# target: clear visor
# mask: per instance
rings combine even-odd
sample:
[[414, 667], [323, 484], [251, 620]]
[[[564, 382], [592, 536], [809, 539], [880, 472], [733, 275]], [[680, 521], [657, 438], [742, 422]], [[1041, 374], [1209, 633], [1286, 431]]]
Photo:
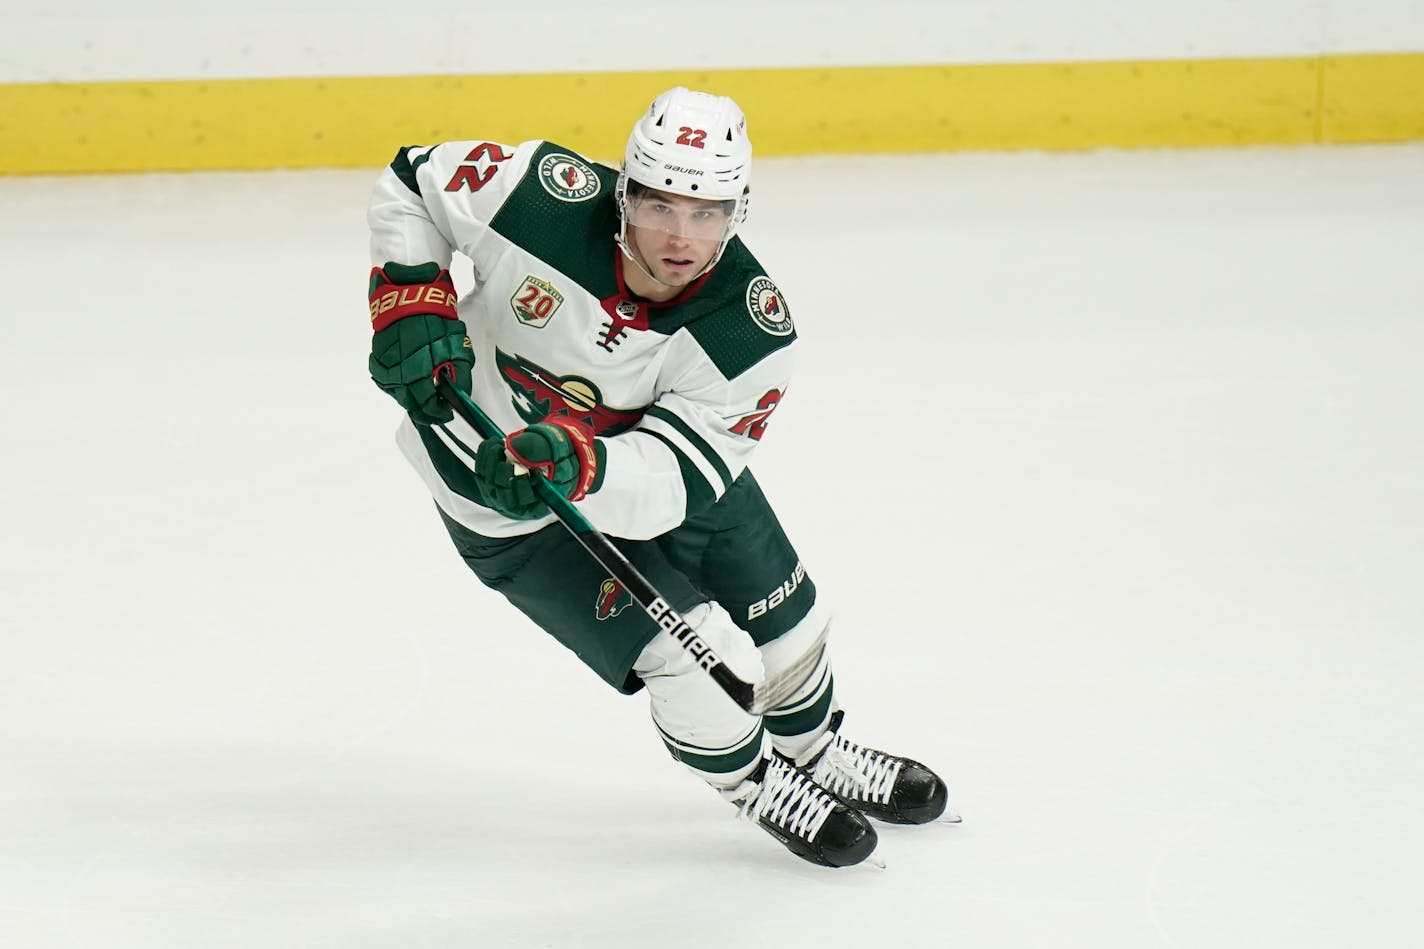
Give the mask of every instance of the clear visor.
[[629, 224], [636, 227], [662, 231], [667, 234], [691, 239], [721, 241], [731, 225], [735, 202], [698, 199], [652, 191], [646, 191], [637, 195], [627, 195], [626, 204]]

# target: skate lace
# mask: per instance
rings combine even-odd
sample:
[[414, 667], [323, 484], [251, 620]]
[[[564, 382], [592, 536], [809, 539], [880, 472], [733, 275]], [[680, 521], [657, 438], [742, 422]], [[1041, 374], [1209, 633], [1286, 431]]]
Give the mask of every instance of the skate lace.
[[836, 799], [798, 770], [775, 758], [769, 765], [759, 788], [741, 801], [740, 816], [749, 820], [766, 819], [808, 841], [813, 840], [836, 805]]
[[874, 749], [862, 747], [837, 733], [827, 746], [812, 770], [813, 778], [831, 791], [849, 799], [887, 804], [903, 764], [902, 760]]

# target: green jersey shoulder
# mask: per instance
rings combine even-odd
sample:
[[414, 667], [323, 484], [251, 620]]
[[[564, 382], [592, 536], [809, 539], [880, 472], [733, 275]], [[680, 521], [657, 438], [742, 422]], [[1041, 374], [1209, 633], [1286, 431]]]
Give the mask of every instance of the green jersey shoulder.
[[781, 291], [738, 237], [734, 237], [706, 282], [684, 307], [692, 314], [683, 324], [727, 380], [734, 379], [775, 352], [791, 345], [797, 337], [789, 306]]

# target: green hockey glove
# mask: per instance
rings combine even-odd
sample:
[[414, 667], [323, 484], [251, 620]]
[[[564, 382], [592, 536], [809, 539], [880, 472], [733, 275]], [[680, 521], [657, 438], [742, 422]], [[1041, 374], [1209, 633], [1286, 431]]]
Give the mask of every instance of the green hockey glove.
[[576, 502], [597, 488], [604, 453], [590, 425], [560, 414], [509, 435], [504, 440], [486, 439], [477, 447], [474, 477], [487, 503], [505, 516], [519, 520], [535, 519], [547, 513], [548, 507], [536, 496], [531, 478], [516, 467], [539, 471], [562, 496]]
[[451, 421], [453, 412], [438, 396], [434, 375], [441, 366], [450, 365], [456, 387], [469, 393], [474, 357], [465, 326], [455, 312], [456, 295], [450, 274], [433, 262], [410, 267], [392, 262], [371, 271], [369, 293], [371, 321], [374, 333], [368, 366], [373, 381], [403, 406], [417, 424], [429, 425]]

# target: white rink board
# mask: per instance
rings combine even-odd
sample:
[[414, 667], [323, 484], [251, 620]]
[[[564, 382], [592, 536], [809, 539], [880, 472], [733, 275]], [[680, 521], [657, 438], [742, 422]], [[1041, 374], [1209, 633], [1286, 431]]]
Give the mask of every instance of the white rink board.
[[710, 9], [633, 0], [536, 0], [498, 7], [415, 0], [395, 5], [374, 0], [296, 4], [248, 0], [222, 4], [153, 0], [123, 5], [121, 12], [102, 0], [83, 0], [47, 10], [31, 7], [7, 13], [0, 82], [196, 79], [321, 76], [540, 73], [872, 65], [1253, 57], [1424, 50], [1424, 6], [1415, 0], [1055, 0], [882, 0], [722, 0]]

